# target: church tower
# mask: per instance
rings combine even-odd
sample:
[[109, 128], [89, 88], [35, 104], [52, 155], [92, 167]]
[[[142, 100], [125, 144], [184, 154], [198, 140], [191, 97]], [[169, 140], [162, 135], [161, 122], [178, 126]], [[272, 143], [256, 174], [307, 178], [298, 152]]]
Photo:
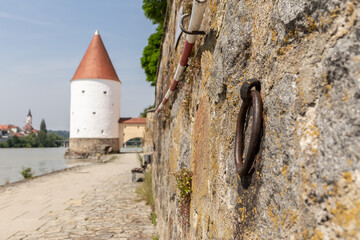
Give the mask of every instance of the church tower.
[[114, 152], [119, 152], [118, 121], [120, 117], [120, 91], [121, 83], [114, 68], [97, 29], [92, 40], [71, 81], [71, 95], [70, 118], [70, 151], [77, 153], [94, 153], [99, 152], [106, 146], [110, 146]]
[[26, 119], [26, 124], [30, 124], [28, 125], [32, 126], [32, 116], [30, 108], [27, 116]]

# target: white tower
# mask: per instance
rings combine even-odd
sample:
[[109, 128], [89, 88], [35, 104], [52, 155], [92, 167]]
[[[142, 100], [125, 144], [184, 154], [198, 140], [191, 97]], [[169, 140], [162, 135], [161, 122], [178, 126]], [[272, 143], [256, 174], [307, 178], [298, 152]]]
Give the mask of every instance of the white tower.
[[99, 152], [105, 146], [111, 146], [114, 152], [119, 152], [118, 121], [120, 117], [120, 91], [121, 83], [115, 71], [98, 31], [96, 30], [95, 34], [75, 74], [71, 81], [71, 95], [70, 118], [70, 151], [77, 153], [90, 153]]

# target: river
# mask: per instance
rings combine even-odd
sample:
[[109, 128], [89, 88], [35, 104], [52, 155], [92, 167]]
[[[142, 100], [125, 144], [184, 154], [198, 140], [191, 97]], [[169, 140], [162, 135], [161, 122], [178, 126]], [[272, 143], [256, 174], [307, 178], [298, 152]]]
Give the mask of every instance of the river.
[[78, 165], [88, 164], [88, 162], [78, 160], [66, 159], [63, 157], [66, 150], [66, 148], [0, 148], [0, 185], [14, 182], [24, 179], [20, 172], [22, 171], [23, 167], [30, 167], [35, 174], [33, 176], [38, 176], [44, 174]]

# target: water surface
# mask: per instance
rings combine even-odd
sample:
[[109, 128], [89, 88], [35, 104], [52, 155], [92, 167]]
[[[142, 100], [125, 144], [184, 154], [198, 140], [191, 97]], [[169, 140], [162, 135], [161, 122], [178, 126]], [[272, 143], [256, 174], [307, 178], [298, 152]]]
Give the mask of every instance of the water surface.
[[59, 148], [0, 148], [0, 186], [7, 182], [12, 183], [23, 179], [23, 177], [20, 172], [21, 172], [23, 167], [30, 167], [35, 174], [34, 175], [36, 176], [48, 173], [54, 171], [78, 165], [88, 164], [87, 162], [79, 160], [74, 160], [64, 159], [64, 154], [67, 148]]

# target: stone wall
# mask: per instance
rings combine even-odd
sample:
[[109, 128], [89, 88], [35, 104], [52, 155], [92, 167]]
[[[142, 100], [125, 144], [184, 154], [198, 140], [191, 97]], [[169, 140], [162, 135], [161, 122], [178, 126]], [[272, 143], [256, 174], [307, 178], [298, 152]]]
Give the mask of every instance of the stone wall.
[[113, 154], [114, 153], [118, 153], [119, 151], [119, 138], [70, 138], [69, 145], [70, 152], [77, 154], [87, 154], [92, 155], [96, 153], [102, 153], [103, 149], [107, 146], [111, 146]]
[[144, 141], [143, 152], [146, 153], [150, 153], [154, 152], [154, 135], [155, 117], [155, 109], [150, 109], [152, 110], [147, 111], [146, 120], [146, 127], [144, 133]]
[[[161, 239], [360, 239], [360, 46], [360, 5], [358, 1], [342, 0], [275, 0], [271, 1], [207, 0], [207, 7], [201, 27], [207, 34], [198, 38], [189, 65], [176, 93], [156, 120], [155, 129], [155, 149], [153, 169], [153, 178], [158, 231]], [[258, 78], [262, 84], [261, 94], [264, 105], [263, 137], [253, 171], [250, 176], [241, 178], [236, 174], [234, 162], [234, 143], [236, 118], [241, 104], [239, 91], [243, 81], [251, 78]], [[177, 50], [174, 49], [174, 38], [180, 1], [169, 1], [168, 14], [166, 19], [156, 86], [156, 104], [160, 103], [173, 78], [184, 40], [184, 35]], [[193, 172], [189, 227], [180, 225], [179, 202], [173, 172], [185, 167]], [[188, 12], [190, 0], [185, 2]]]

